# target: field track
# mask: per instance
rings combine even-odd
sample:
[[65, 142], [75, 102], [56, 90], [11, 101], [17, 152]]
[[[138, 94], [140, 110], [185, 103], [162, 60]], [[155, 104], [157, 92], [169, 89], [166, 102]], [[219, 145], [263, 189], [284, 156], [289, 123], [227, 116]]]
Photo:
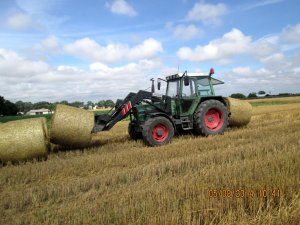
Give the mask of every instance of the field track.
[[[156, 148], [146, 147], [142, 141], [131, 141], [127, 134], [127, 122], [121, 122], [109, 132], [103, 132], [93, 137], [95, 147], [89, 149], [51, 153], [47, 161], [22, 163], [18, 165], [9, 165], [0, 167], [0, 224], [142, 224], [276, 224], [300, 224], [300, 103], [254, 107], [252, 120], [246, 128], [230, 128], [223, 136], [199, 137], [189, 134], [183, 134], [175, 138], [171, 144]], [[54, 146], [53, 151], [58, 150]]]

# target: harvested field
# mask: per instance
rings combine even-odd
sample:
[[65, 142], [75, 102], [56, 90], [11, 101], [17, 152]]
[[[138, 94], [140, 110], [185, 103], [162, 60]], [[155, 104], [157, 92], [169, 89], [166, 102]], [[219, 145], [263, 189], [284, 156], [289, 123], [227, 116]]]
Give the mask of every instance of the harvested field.
[[86, 150], [60, 152], [49, 156], [48, 160], [43, 162], [29, 162], [14, 166], [10, 165], [0, 168], [0, 224], [246, 224], [299, 224], [300, 218], [300, 104], [287, 104], [272, 106], [253, 107], [253, 117], [247, 127], [230, 129], [223, 136], [199, 137], [188, 134], [176, 137], [171, 144], [155, 148], [146, 147], [143, 142], [129, 140], [127, 133], [128, 122], [122, 122], [110, 131], [93, 136], [93, 142], [102, 144]]
[[266, 98], [260, 99], [260, 98], [248, 100], [250, 102], [269, 102], [276, 101], [285, 102], [296, 103], [296, 102], [300, 103], [300, 96], [293, 96], [291, 97], [286, 97], [270, 98]]

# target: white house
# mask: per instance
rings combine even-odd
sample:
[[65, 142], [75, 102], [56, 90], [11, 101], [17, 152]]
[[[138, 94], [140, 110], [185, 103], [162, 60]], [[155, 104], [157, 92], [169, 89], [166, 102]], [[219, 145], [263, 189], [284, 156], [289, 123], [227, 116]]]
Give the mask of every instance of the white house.
[[43, 108], [41, 109], [37, 109], [31, 110], [27, 112], [27, 115], [41, 115], [50, 114], [52, 113], [51, 110]]

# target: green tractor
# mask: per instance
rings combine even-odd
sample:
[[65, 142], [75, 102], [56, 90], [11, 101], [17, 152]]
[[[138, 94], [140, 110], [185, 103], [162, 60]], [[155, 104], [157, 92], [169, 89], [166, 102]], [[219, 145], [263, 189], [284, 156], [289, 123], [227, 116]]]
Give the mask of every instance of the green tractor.
[[154, 79], [151, 79], [152, 83], [152, 91], [150, 92], [141, 90], [136, 93], [129, 93], [124, 100], [118, 100], [115, 109], [112, 113], [105, 115], [99, 115], [95, 116], [95, 126], [93, 130], [94, 133], [110, 129], [119, 121], [128, 116], [130, 117], [130, 122], [128, 128], [128, 133], [132, 139], [143, 139], [148, 146], [159, 146], [171, 142], [174, 134], [181, 130], [192, 130], [195, 134], [206, 136], [210, 135], [223, 134], [229, 123], [229, 118], [231, 115], [229, 98], [225, 98], [214, 94], [214, 85], [224, 84], [223, 82], [212, 77], [215, 70], [211, 69], [208, 75], [192, 74], [185, 72], [181, 75], [177, 74], [168, 76], [164, 79], [159, 78], [156, 88], [160, 89], [162, 80], [167, 83], [166, 94], [160, 95], [154, 92]]

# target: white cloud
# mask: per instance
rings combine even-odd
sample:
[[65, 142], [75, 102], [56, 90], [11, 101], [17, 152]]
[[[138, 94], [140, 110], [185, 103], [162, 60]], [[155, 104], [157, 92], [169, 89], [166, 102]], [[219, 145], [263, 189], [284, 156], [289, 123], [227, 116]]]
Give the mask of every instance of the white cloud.
[[262, 60], [263, 65], [259, 68], [255, 69], [251, 67], [247, 66], [243, 67], [236, 67], [231, 70], [224, 73], [223, 81], [226, 80], [224, 85], [217, 86], [217, 94], [229, 95], [233, 93], [239, 92], [243, 93], [247, 95], [251, 92], [257, 92], [263, 89], [267, 93], [275, 94], [282, 93], [298, 93], [300, 84], [300, 72], [299, 68], [300, 64], [298, 60], [300, 55], [295, 55], [287, 57], [280, 53], [276, 53], [267, 57]]
[[124, 59], [136, 60], [154, 57], [158, 52], [162, 52], [163, 50], [162, 44], [158, 41], [152, 38], [146, 39], [142, 43], [131, 48], [126, 44], [116, 43], [112, 43], [105, 46], [102, 46], [95, 41], [89, 38], [83, 38], [72, 43], [65, 45], [64, 49], [67, 53], [94, 61], [109, 63], [114, 63]]
[[64, 73], [71, 73], [71, 74], [79, 72], [83, 72], [83, 70], [81, 70], [78, 68], [74, 66], [71, 66], [61, 65], [57, 67], [57, 70]]
[[250, 10], [256, 8], [270, 5], [282, 2], [285, 0], [261, 0], [259, 1], [254, 1], [249, 4], [242, 6], [241, 5], [241, 10]]
[[18, 77], [21, 79], [26, 78], [26, 79], [31, 77], [37, 74], [48, 72], [49, 68], [47, 64], [42, 61], [30, 61], [25, 59], [20, 56], [15, 52], [3, 49], [0, 49], [0, 73], [2, 77]]
[[[152, 38], [148, 38], [142, 42], [142, 44], [137, 45], [130, 49], [129, 47], [127, 54], [128, 54], [128, 59], [136, 60], [137, 59], [151, 58], [152, 57], [158, 53], [163, 51], [162, 43]], [[126, 56], [127, 55], [123, 56], [126, 57]]]
[[18, 30], [25, 29], [32, 27], [33, 27], [33, 23], [32, 19], [29, 15], [21, 13], [17, 13], [9, 17], [6, 22], [7, 27], [11, 28], [12, 29]]
[[84, 70], [70, 65], [61, 65], [54, 68], [43, 62], [28, 60], [20, 56], [16, 52], [0, 49], [0, 87], [1, 93], [4, 97], [13, 101], [19, 100], [28, 101], [40, 101], [44, 100], [52, 102], [65, 99], [70, 101], [77, 100], [87, 101], [88, 100], [97, 101], [103, 99], [109, 99], [124, 98], [129, 92], [133, 92], [147, 88], [151, 85], [146, 75], [153, 74], [161, 65], [160, 60], [140, 60], [134, 63], [130, 63], [116, 67], [111, 67], [99, 62], [90, 64], [89, 69]]
[[124, 15], [132, 17], [137, 16], [138, 13], [137, 13], [131, 5], [124, 0], [114, 0], [111, 4], [109, 3], [106, 4], [107, 7], [109, 7], [110, 11], [115, 14]]
[[232, 70], [234, 74], [235, 73], [236, 74], [248, 76], [252, 74], [251, 68], [249, 67], [237, 67]]
[[277, 39], [275, 42], [276, 37], [272, 36], [272, 37], [263, 38], [259, 40], [254, 42], [251, 44], [250, 53], [255, 57], [259, 59], [262, 58], [269, 56], [272, 54], [274, 54], [280, 51], [280, 49], [277, 43]]
[[277, 53], [272, 55], [271, 55], [267, 57], [261, 59], [262, 62], [265, 63], [278, 63], [284, 61], [285, 59], [284, 55], [281, 53]]
[[184, 47], [180, 48], [177, 52], [177, 56], [182, 60], [197, 61], [195, 62], [214, 60], [218, 61], [222, 63], [227, 62], [233, 56], [243, 53], [247, 52], [249, 49], [249, 45], [251, 42], [251, 37], [244, 35], [240, 30], [236, 29], [232, 29], [231, 31], [223, 35], [223, 37], [221, 38], [210, 41], [207, 45], [202, 46], [198, 45], [193, 49], [188, 47]]
[[103, 75], [107, 74], [114, 75], [119, 75], [123, 73], [128, 74], [135, 74], [142, 69], [144, 69], [147, 71], [156, 68], [161, 64], [160, 61], [145, 60], [141, 60], [137, 63], [129, 63], [124, 66], [116, 67], [111, 67], [99, 62], [94, 63], [90, 64], [89, 68], [90, 68], [91, 71], [95, 71], [102, 74]]
[[203, 33], [203, 31], [195, 26], [195, 25], [190, 24], [192, 25], [186, 25], [188, 26], [182, 25], [177, 25], [174, 29], [173, 33], [176, 38], [185, 40], [189, 40], [195, 38], [197, 36], [201, 36]]
[[187, 20], [194, 21], [201, 21], [203, 24], [208, 25], [217, 25], [221, 24], [221, 20], [220, 17], [224, 15], [228, 12], [227, 6], [225, 4], [221, 3], [215, 4], [216, 5], [202, 2], [199, 2], [194, 4], [193, 8], [189, 11], [186, 17]]
[[44, 52], [56, 53], [60, 51], [59, 41], [57, 37], [53, 35], [52, 35], [40, 41], [40, 43], [35, 44], [31, 49], [33, 53], [43, 52], [41, 53], [44, 54], [46, 53]]
[[58, 44], [58, 40], [57, 37], [56, 37], [52, 35], [48, 37], [44, 39], [43, 39], [41, 43], [43, 47], [45, 47], [47, 49], [53, 50], [57, 50], [59, 46]]
[[294, 26], [289, 26], [283, 29], [281, 36], [282, 40], [286, 42], [293, 43], [299, 43], [300, 41], [300, 23], [299, 23]]
[[18, 7], [24, 11], [28, 12], [30, 14], [38, 14], [43, 13], [47, 11], [50, 11], [58, 7], [63, 1], [61, 0], [50, 0], [52, 1], [46, 0], [15, 0], [15, 2], [18, 6]]

